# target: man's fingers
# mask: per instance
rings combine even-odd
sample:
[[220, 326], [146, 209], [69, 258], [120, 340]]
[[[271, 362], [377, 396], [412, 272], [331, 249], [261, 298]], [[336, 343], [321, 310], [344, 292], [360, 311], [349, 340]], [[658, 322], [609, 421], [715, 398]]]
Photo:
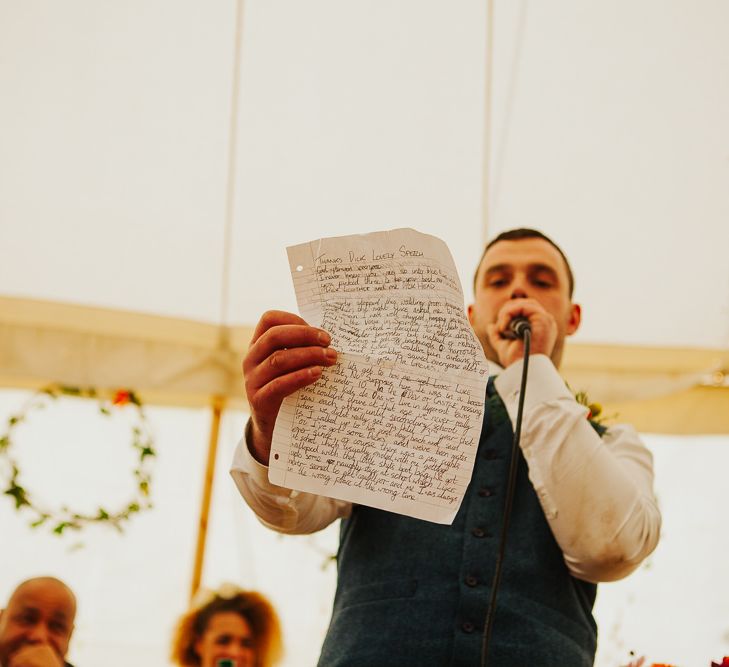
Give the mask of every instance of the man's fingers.
[[317, 346], [323, 347], [329, 345], [331, 338], [327, 332], [304, 324], [284, 324], [275, 326], [265, 331], [248, 350], [244, 364], [245, 371], [262, 363], [276, 351], [294, 348]]
[[286, 311], [271, 310], [265, 312], [261, 317], [257, 325], [251, 340], [251, 346], [269, 329], [275, 326], [284, 325], [307, 325], [306, 321], [294, 314]]
[[500, 331], [505, 331], [513, 318], [520, 316], [529, 317], [539, 311], [540, 307], [537, 303], [530, 299], [516, 299], [506, 302], [502, 307], [497, 318], [496, 324]]
[[521, 316], [525, 317], [533, 322], [533, 317], [543, 315], [548, 316], [548, 314], [542, 305], [534, 299], [528, 298], [509, 300], [504, 304], [499, 312], [495, 323], [499, 331], [503, 332], [507, 330], [511, 321], [515, 318]]
[[246, 372], [246, 383], [249, 392], [256, 391], [280, 377], [286, 376], [301, 370], [317, 366], [331, 366], [336, 362], [337, 352], [332, 348], [315, 345], [306, 347], [294, 347], [286, 349], [275, 349], [269, 356]]
[[34, 644], [24, 646], [11, 656], [7, 667], [62, 667], [63, 661], [49, 644]]
[[264, 429], [272, 429], [279, 409], [285, 397], [298, 390], [313, 383], [321, 377], [322, 366], [313, 366], [308, 368], [301, 369], [275, 378], [258, 389], [249, 396], [249, 400], [252, 410], [258, 417], [258, 421], [262, 421]]

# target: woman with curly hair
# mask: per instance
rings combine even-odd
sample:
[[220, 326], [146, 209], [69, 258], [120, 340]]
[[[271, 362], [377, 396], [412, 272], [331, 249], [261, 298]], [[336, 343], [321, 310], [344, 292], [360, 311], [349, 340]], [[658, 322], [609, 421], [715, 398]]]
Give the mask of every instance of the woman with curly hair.
[[182, 667], [272, 667], [280, 659], [282, 651], [279, 620], [270, 602], [259, 593], [231, 587], [226, 587], [218, 591], [204, 594], [204, 601], [196, 603], [178, 622], [172, 646], [172, 659], [175, 665]]

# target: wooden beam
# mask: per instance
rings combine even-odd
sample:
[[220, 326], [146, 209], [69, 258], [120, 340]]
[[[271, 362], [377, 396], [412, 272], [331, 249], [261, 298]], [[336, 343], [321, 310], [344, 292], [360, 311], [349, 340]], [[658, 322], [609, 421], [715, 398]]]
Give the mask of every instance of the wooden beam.
[[212, 404], [211, 424], [209, 437], [208, 450], [205, 474], [203, 484], [203, 491], [198, 526], [198, 531], [190, 594], [191, 601], [199, 589], [202, 576], [206, 546], [208, 525], [216, 463], [220, 421], [225, 402], [222, 397], [214, 397]]

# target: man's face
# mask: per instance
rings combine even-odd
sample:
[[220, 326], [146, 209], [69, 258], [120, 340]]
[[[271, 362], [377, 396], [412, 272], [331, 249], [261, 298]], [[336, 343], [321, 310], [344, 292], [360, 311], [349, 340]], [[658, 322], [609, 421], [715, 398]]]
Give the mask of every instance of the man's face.
[[477, 272], [474, 304], [468, 307], [469, 320], [484, 349], [487, 359], [499, 363], [498, 355], [489, 341], [486, 329], [487, 325], [495, 322], [502, 307], [512, 299], [534, 299], [554, 318], [557, 328], [557, 340], [550, 357], [557, 368], [561, 360], [565, 336], [570, 335], [576, 331], [580, 322], [580, 306], [572, 303], [569, 293], [569, 280], [566, 265], [557, 249], [545, 240], [538, 238], [517, 239], [496, 242], [486, 253]]
[[11, 598], [6, 609], [0, 614], [0, 665], [7, 665], [15, 654], [30, 646], [48, 646], [61, 660], [66, 656], [72, 631], [75, 614], [75, 600], [71, 592], [61, 583], [52, 579], [37, 579], [22, 584], [15, 592]]

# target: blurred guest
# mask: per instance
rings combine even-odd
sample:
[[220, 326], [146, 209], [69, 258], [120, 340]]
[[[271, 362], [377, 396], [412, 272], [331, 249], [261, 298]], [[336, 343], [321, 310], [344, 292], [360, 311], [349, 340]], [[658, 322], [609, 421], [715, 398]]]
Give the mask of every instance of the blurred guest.
[[21, 583], [12, 594], [5, 609], [0, 612], [0, 667], [72, 667], [65, 660], [74, 626], [76, 599], [69, 587], [59, 580], [51, 577], [37, 577]]
[[278, 617], [269, 601], [257, 592], [246, 591], [230, 586], [226, 586], [217, 591], [203, 592], [197, 596], [192, 608], [179, 620], [173, 641], [172, 658], [174, 664], [183, 667], [271, 667], [277, 663], [282, 653], [281, 635]]

